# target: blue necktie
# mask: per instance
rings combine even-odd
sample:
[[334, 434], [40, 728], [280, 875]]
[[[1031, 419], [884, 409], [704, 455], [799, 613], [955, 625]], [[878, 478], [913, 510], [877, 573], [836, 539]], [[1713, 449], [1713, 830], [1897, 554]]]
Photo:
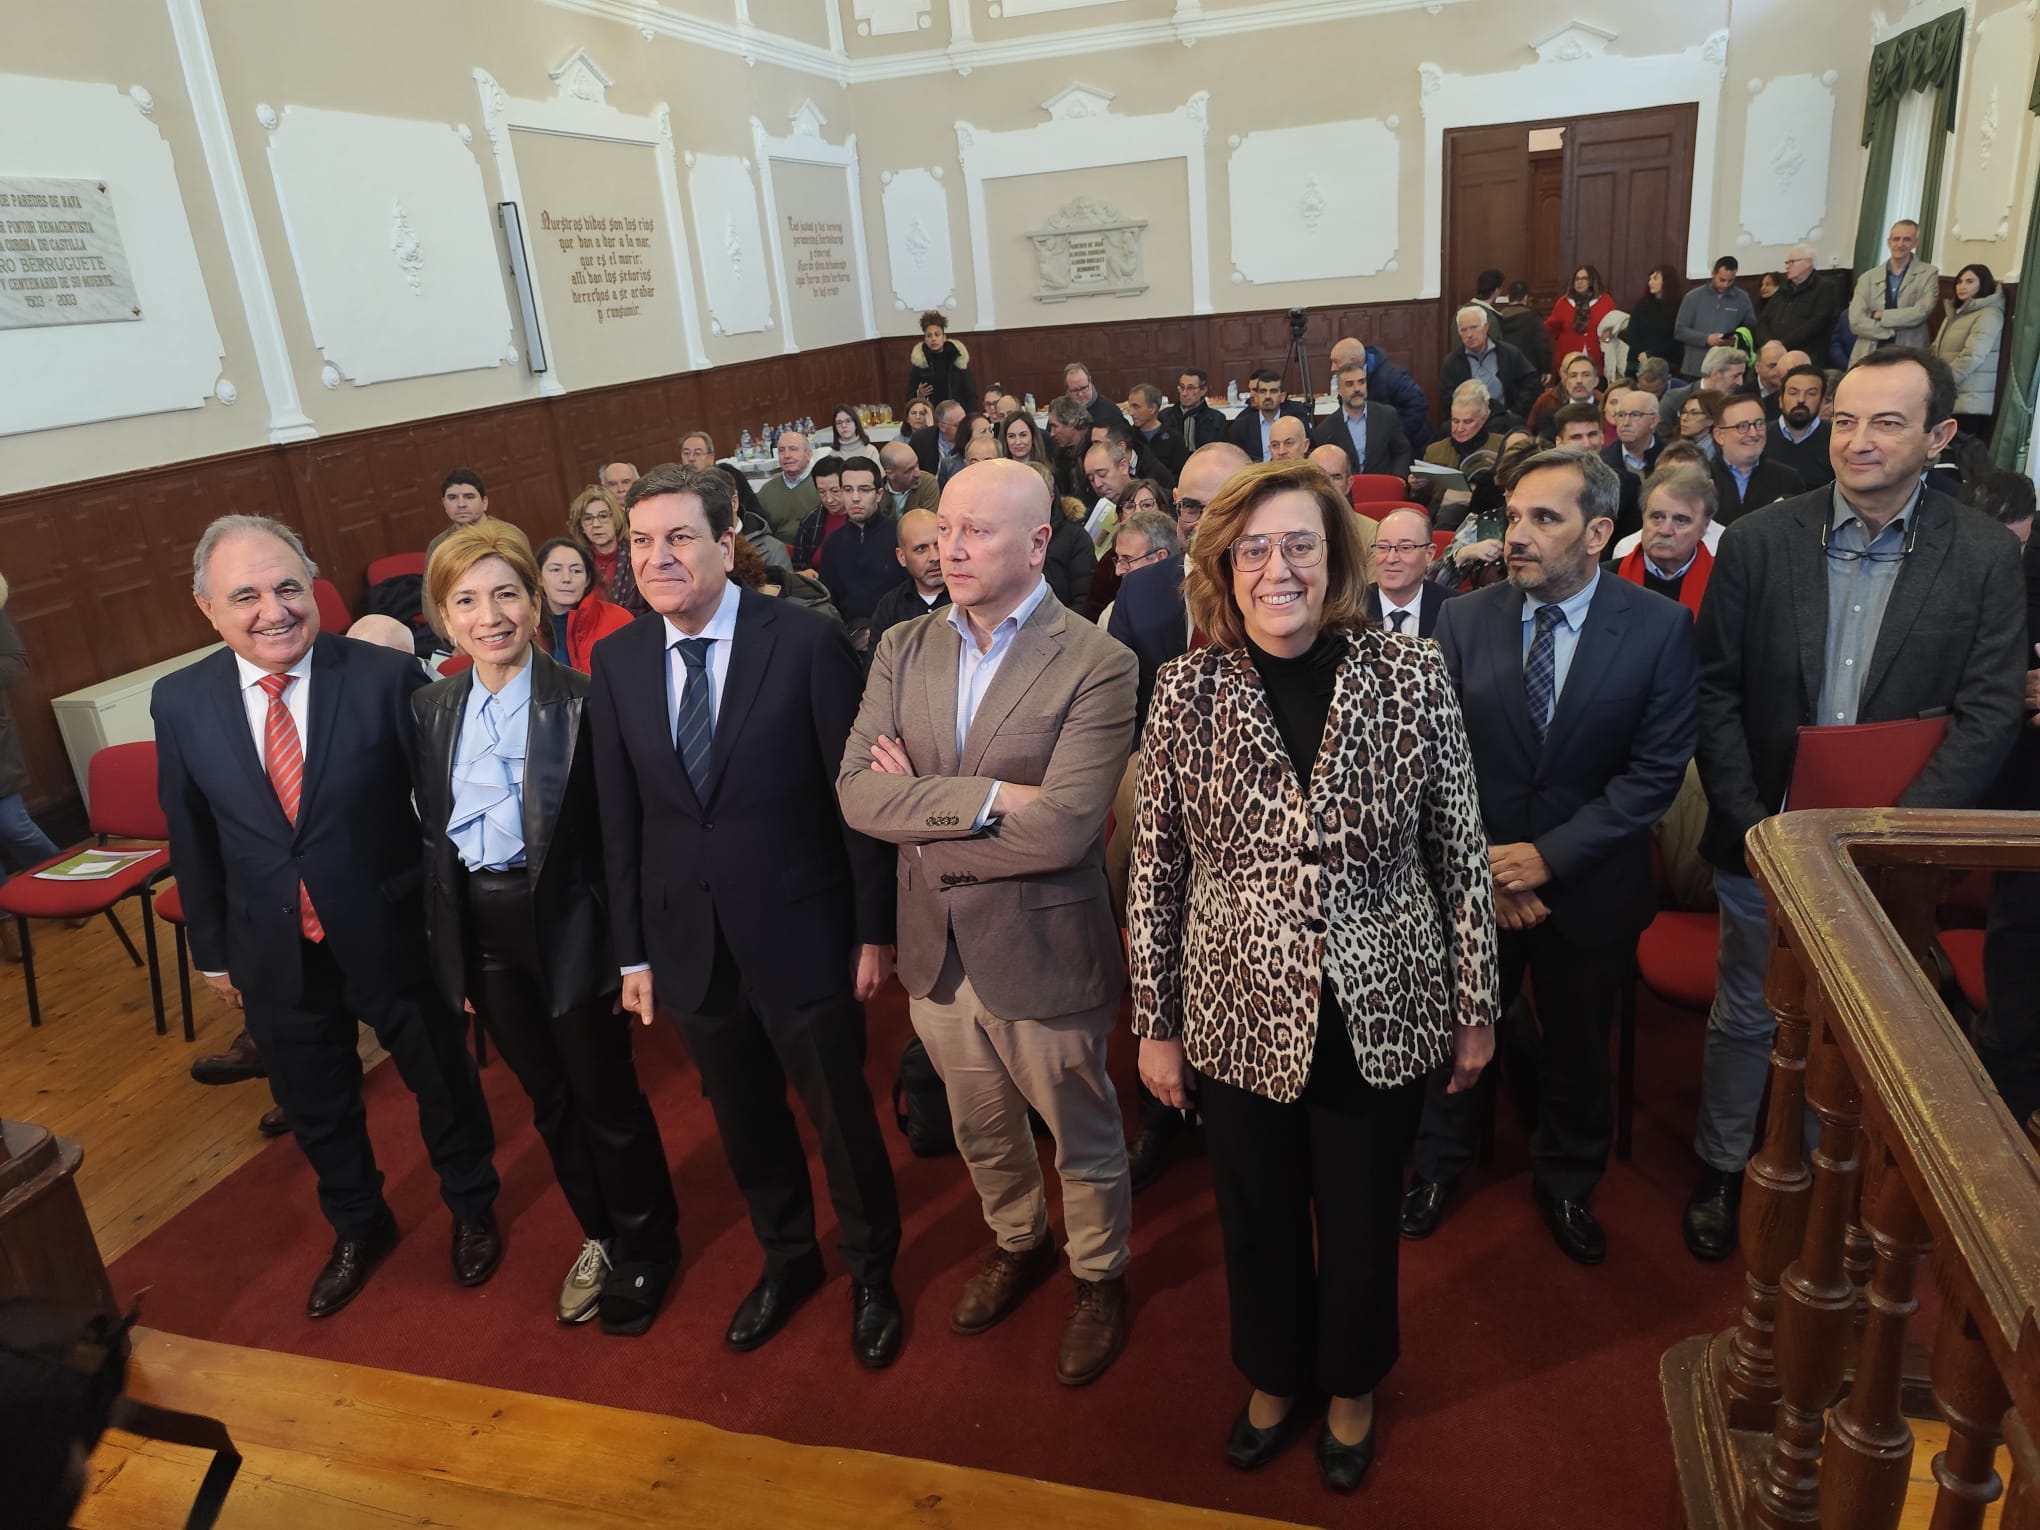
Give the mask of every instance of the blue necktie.
[[675, 643], [683, 661], [685, 677], [677, 709], [675, 746], [684, 769], [698, 796], [703, 792], [709, 773], [713, 732], [710, 685], [707, 670], [708, 651], [713, 640], [681, 638]]
[[1389, 618], [1393, 625], [1394, 632], [1402, 635], [1409, 612], [1402, 610], [1394, 610], [1389, 613]]
[[1554, 630], [1565, 618], [1561, 606], [1546, 603], [1536, 609], [1536, 627], [1525, 663], [1526, 700], [1533, 732], [1540, 745], [1544, 741], [1553, 705], [1555, 670]]

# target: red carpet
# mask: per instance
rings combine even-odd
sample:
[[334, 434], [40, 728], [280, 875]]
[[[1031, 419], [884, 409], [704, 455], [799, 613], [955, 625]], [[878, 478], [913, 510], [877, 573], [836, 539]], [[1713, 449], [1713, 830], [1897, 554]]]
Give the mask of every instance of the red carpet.
[[[1071, 1393], [1052, 1376], [1065, 1287], [1046, 1286], [1005, 1326], [968, 1340], [946, 1326], [961, 1278], [989, 1240], [959, 1159], [914, 1160], [886, 1117], [908, 1221], [896, 1278], [910, 1326], [901, 1362], [880, 1376], [863, 1373], [847, 1353], [847, 1285], [831, 1248], [832, 1281], [768, 1347], [745, 1357], [725, 1352], [720, 1332], [761, 1264], [692, 1071], [669, 1028], [638, 1032], [640, 1068], [660, 1116], [680, 1191], [687, 1266], [666, 1313], [648, 1336], [631, 1342], [552, 1322], [556, 1288], [579, 1244], [513, 1076], [497, 1061], [483, 1072], [498, 1130], [508, 1254], [495, 1280], [474, 1292], [455, 1287], [447, 1266], [448, 1225], [395, 1070], [379, 1067], [366, 1086], [371, 1127], [406, 1239], [351, 1308], [320, 1324], [302, 1317], [302, 1299], [329, 1243], [303, 1159], [288, 1141], [273, 1145], [115, 1263], [112, 1280], [123, 1299], [142, 1293], [146, 1323], [196, 1337], [690, 1417], [727, 1429], [925, 1458], [1297, 1522], [1415, 1527], [1486, 1524], [1531, 1530], [1667, 1523], [1673, 1474], [1656, 1377], [1658, 1358], [1676, 1339], [1727, 1325], [1739, 1286], [1736, 1264], [1701, 1267], [1681, 1245], [1677, 1214], [1689, 1185], [1701, 1023], [1644, 1001], [1635, 1161], [1612, 1169], [1596, 1199], [1611, 1251], [1599, 1270], [1575, 1267], [1551, 1243], [1529, 1199], [1520, 1135], [1504, 1113], [1494, 1168], [1472, 1172], [1435, 1238], [1403, 1249], [1403, 1360], [1381, 1393], [1380, 1460], [1352, 1505], [1320, 1488], [1306, 1437], [1252, 1478], [1223, 1464], [1222, 1438], [1246, 1391], [1229, 1364], [1218, 1236], [1202, 1159], [1189, 1157], [1136, 1201], [1133, 1335], [1123, 1358], [1094, 1387]], [[882, 1101], [907, 1030], [904, 996], [893, 986], [872, 1006], [871, 1084]], [[825, 1247], [834, 1233], [815, 1163]], [[267, 1097], [247, 1085], [250, 1131]], [[1131, 1063], [1131, 1041], [1114, 1048], [1122, 1075]]]

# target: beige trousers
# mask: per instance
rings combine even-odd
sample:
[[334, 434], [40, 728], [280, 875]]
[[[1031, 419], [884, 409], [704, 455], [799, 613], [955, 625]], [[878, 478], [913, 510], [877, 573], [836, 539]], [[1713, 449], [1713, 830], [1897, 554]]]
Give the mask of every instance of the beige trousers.
[[1027, 1113], [1030, 1106], [1044, 1118], [1054, 1139], [1072, 1273], [1082, 1280], [1097, 1281], [1120, 1276], [1127, 1265], [1131, 1218], [1131, 1190], [1121, 1111], [1106, 1069], [1106, 1047], [1117, 1018], [1118, 1003], [1049, 1020], [1007, 1019], [993, 1014], [978, 1001], [952, 942], [947, 961], [928, 997], [910, 1001], [912, 1023], [945, 1085], [957, 1142], [999, 1246], [1013, 1253], [1036, 1247], [1049, 1235], [1045, 1187]]

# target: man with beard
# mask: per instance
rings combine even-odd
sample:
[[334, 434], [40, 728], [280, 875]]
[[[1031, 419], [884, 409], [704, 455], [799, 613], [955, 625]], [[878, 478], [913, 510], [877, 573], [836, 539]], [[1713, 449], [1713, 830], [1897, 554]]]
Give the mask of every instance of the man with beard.
[[1182, 440], [1187, 452], [1224, 439], [1230, 424], [1226, 416], [1208, 401], [1209, 381], [1207, 373], [1199, 368], [1185, 367], [1180, 371], [1177, 381], [1177, 403], [1161, 411], [1161, 426]]
[[[1633, 964], [1635, 941], [1654, 911], [1650, 831], [1676, 797], [1695, 744], [1698, 675], [1692, 623], [1681, 610], [1622, 579], [1601, 577], [1597, 561], [1610, 536], [1621, 487], [1614, 471], [1593, 452], [1560, 448], [1531, 457], [1508, 493], [1505, 536], [1509, 579], [1445, 603], [1436, 630], [1464, 714], [1477, 774], [1501, 929], [1502, 995], [1506, 1004], [1530, 974], [1536, 1021], [1504, 1028], [1504, 1064], [1535, 1083], [1540, 1111], [1531, 1137], [1532, 1191], [1558, 1247], [1579, 1264], [1598, 1264], [1605, 1256], [1605, 1235], [1587, 1203], [1605, 1167], [1612, 1134], [1606, 1035], [1618, 988]], [[1417, 1176], [1404, 1199], [1401, 1231], [1411, 1239], [1427, 1236], [1438, 1226], [1451, 1185], [1473, 1156], [1477, 1092], [1447, 1095], [1448, 1069], [1429, 1088], [1416, 1150]]]
[[1769, 427], [1764, 459], [1794, 471], [1808, 488], [1819, 488], [1833, 481], [1834, 471], [1830, 461], [1831, 428], [1821, 417], [1826, 388], [1825, 374], [1819, 368], [1809, 364], [1796, 367], [1786, 373], [1780, 388], [1781, 410]]
[[871, 616], [865, 662], [868, 669], [870, 653], [874, 653], [887, 628], [899, 622], [925, 615], [950, 604], [940, 564], [935, 515], [931, 510], [915, 509], [898, 518], [896, 558], [908, 577], [880, 599]]

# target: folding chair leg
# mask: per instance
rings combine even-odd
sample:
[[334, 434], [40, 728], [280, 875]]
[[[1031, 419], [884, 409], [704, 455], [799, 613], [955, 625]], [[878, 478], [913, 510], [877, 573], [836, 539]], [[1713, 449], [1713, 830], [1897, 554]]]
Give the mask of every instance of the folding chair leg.
[[1637, 1005], [1637, 983], [1633, 980], [1618, 996], [1616, 1133], [1615, 1156], [1618, 1161], [1629, 1161], [1632, 1155], [1633, 1133], [1635, 1046]]
[[140, 967], [144, 964], [142, 956], [137, 950], [114, 911], [110, 908], [104, 911], [107, 920], [116, 934], [134, 966]]
[[147, 964], [155, 1031], [158, 1036], [168, 1035], [162, 987], [160, 964], [149, 888], [145, 884], [138, 893], [147, 957]]
[[195, 1037], [186, 934], [183, 926], [174, 924], [173, 928], [178, 972], [178, 980], [183, 1026], [183, 1036], [187, 1043], [194, 1042]]
[[18, 933], [31, 1027], [39, 1029], [41, 1022], [29, 919], [17, 916], [15, 921]]

